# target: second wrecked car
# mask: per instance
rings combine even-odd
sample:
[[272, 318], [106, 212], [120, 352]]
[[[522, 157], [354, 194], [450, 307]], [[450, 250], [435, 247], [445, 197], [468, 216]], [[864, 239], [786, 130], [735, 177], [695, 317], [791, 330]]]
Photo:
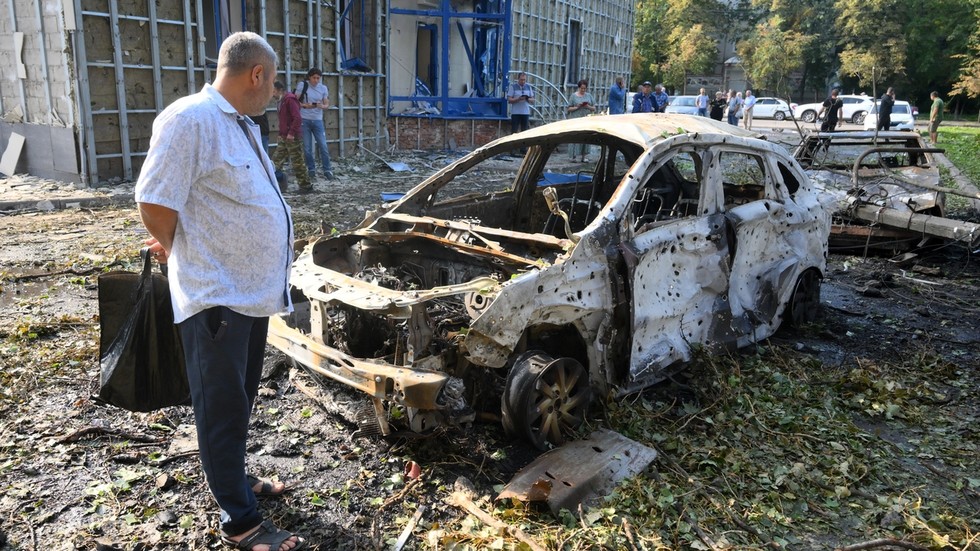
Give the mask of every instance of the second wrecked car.
[[[269, 342], [315, 372], [367, 393], [384, 431], [394, 410], [415, 431], [472, 420], [476, 411], [499, 412], [505, 427], [541, 448], [558, 443], [583, 421], [592, 394], [621, 395], [654, 384], [691, 357], [693, 347], [734, 348], [767, 338], [784, 322], [803, 323], [815, 316], [826, 259], [830, 212], [797, 163], [783, 149], [741, 129], [704, 118], [679, 115], [623, 115], [562, 121], [496, 140], [445, 167], [349, 231], [310, 242], [294, 264], [291, 281], [295, 312], [272, 319]], [[587, 146], [592, 163], [569, 161], [569, 148]], [[524, 150], [516, 160], [502, 162], [499, 157]]]

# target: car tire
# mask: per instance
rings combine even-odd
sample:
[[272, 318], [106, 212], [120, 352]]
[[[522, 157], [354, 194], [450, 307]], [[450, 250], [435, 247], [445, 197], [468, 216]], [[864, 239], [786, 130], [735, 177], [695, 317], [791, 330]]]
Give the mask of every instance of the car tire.
[[784, 314], [784, 319], [789, 328], [797, 329], [808, 323], [814, 322], [817, 318], [820, 305], [820, 297], [821, 277], [817, 269], [808, 269], [801, 274], [797, 280]]
[[776, 111], [774, 115], [774, 120], [779, 121], [783, 121], [786, 117], [786, 116], [783, 112], [779, 111]]
[[802, 113], [801, 120], [807, 123], [813, 123], [816, 119], [816, 112], [813, 110], [807, 110]]
[[591, 388], [587, 371], [577, 360], [567, 357], [553, 358], [541, 350], [532, 350], [516, 358], [508, 376], [501, 401], [502, 423], [508, 435], [524, 438], [540, 450], [560, 445], [584, 423], [591, 397]]
[[863, 124], [866, 116], [866, 112], [860, 111], [855, 113], [852, 117], [852, 122], [855, 124]]

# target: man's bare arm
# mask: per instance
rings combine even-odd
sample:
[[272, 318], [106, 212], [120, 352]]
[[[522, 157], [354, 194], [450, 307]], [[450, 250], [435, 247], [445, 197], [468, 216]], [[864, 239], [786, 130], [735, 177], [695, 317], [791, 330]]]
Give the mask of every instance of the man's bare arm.
[[153, 254], [164, 263], [171, 252], [178, 216], [177, 211], [160, 205], [149, 203], [138, 203], [139, 211], [142, 222], [154, 240], [146, 240], [153, 253], [160, 253], [164, 256]]

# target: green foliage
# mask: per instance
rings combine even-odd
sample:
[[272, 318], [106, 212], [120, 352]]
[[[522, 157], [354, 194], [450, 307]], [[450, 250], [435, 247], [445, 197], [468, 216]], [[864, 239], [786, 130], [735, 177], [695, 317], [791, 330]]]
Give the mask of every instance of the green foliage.
[[[974, 373], [951, 364], [929, 349], [912, 350], [900, 361], [858, 358], [847, 369], [833, 370], [817, 359], [782, 348], [758, 348], [756, 353], [734, 357], [711, 356], [701, 352], [685, 373], [691, 378], [686, 389], [661, 388], [609, 405], [606, 414], [610, 427], [660, 452], [652, 468], [624, 482], [597, 508], [564, 512], [557, 518], [531, 514], [520, 504], [498, 503], [493, 515], [527, 532], [549, 549], [694, 549], [833, 548], [860, 539], [897, 538], [930, 549], [967, 549], [974, 545], [980, 514], [975, 506], [980, 468], [980, 435], [974, 429], [980, 417], [971, 400], [978, 388]], [[516, 549], [480, 524], [464, 524], [453, 534], [440, 533], [442, 544], [468, 539], [473, 549], [497, 545]]]
[[939, 127], [939, 146], [946, 150], [945, 156], [951, 160], [958, 169], [972, 181], [976, 183], [980, 182], [980, 128], [972, 127], [954, 126], [945, 123]]
[[840, 67], [843, 74], [856, 77], [861, 86], [870, 87], [875, 79], [889, 80], [904, 73], [907, 47], [906, 38], [903, 32], [904, 10], [900, 8], [905, 4], [905, 0], [837, 0], [838, 14], [837, 23], [840, 33], [840, 42], [843, 48], [840, 54]]
[[[966, 53], [953, 56], [962, 62], [959, 78], [954, 85], [951, 94], [956, 95], [963, 95], [973, 98], [980, 97], [980, 25], [976, 25], [969, 39], [969, 47]], [[980, 7], [974, 13], [974, 21], [980, 21]]]
[[790, 92], [786, 79], [792, 72], [802, 68], [805, 50], [812, 39], [792, 30], [781, 31], [781, 17], [774, 16], [768, 20], [759, 24], [752, 35], [746, 40], [739, 43], [738, 48], [744, 68], [751, 86], [775, 91], [779, 96], [788, 97]]

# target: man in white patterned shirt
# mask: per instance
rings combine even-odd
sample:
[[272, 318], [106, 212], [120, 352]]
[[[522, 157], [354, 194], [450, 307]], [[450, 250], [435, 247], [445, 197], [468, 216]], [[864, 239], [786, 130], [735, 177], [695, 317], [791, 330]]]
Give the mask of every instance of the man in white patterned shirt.
[[150, 146], [135, 190], [141, 218], [152, 238], [147, 240], [156, 259], [168, 263], [174, 315], [184, 348], [202, 465], [210, 489], [221, 510], [221, 530], [224, 542], [246, 549], [285, 551], [303, 548], [304, 540], [276, 527], [258, 511], [255, 492], [280, 493], [286, 488], [250, 479], [245, 470], [246, 439], [251, 411], [258, 389], [270, 315], [292, 309], [287, 290], [293, 240], [291, 214], [279, 190], [270, 158], [259, 146], [258, 128], [246, 116], [263, 112], [272, 95], [278, 57], [265, 40], [252, 32], [231, 34], [221, 45], [214, 84], [171, 104], [155, 119]]

